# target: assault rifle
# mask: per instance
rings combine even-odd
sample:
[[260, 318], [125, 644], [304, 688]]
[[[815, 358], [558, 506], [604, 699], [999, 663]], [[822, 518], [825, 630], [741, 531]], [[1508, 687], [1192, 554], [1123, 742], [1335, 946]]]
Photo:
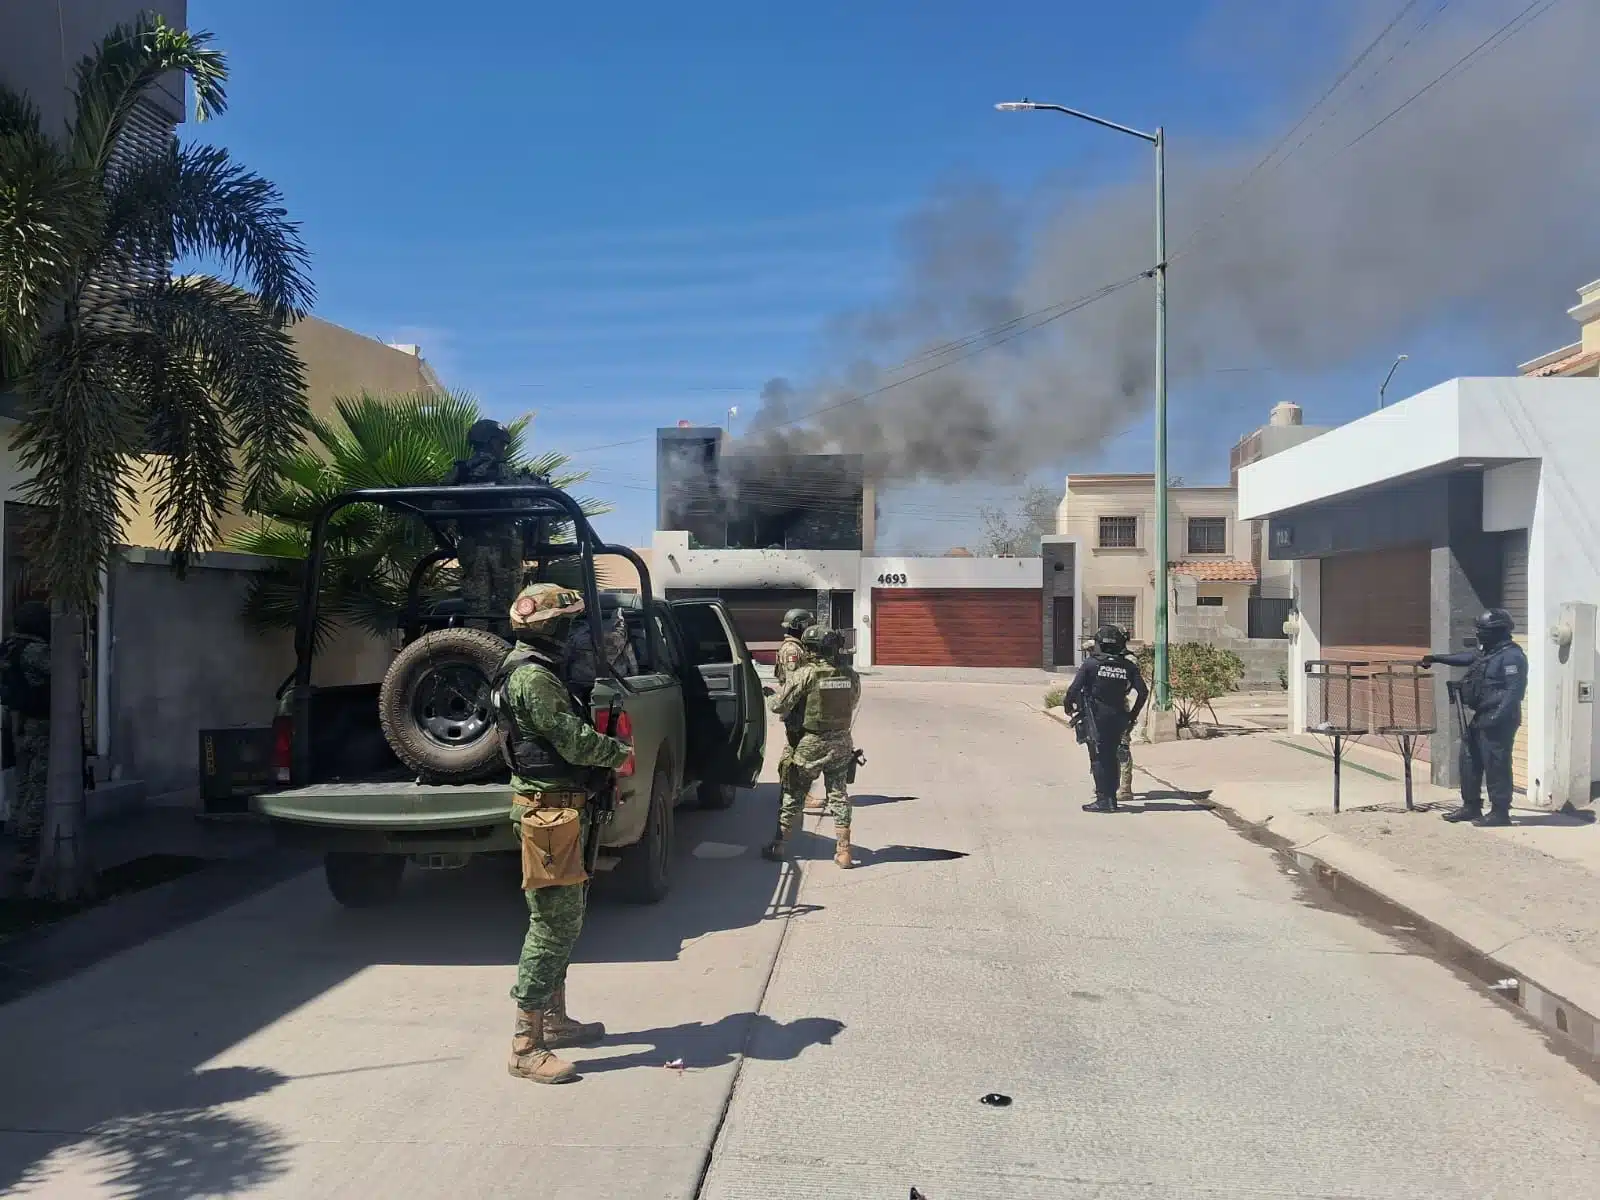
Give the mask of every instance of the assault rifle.
[[[596, 868], [600, 846], [602, 826], [610, 823], [614, 818], [619, 788], [616, 771], [612, 769], [596, 768], [593, 773], [590, 789], [590, 822], [584, 850], [584, 871], [592, 878]], [[620, 692], [613, 690], [603, 729], [598, 722], [593, 722], [598, 732], [617, 738], [622, 710], [622, 698]]]

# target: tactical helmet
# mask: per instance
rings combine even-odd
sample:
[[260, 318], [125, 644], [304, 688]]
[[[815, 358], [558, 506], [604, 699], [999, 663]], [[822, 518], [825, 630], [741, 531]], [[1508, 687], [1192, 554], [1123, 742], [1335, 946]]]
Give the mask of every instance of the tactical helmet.
[[1126, 650], [1128, 638], [1126, 633], [1116, 625], [1107, 624], [1101, 626], [1096, 632], [1094, 639], [1096, 645], [1102, 652], [1110, 654], [1120, 654]]
[[806, 628], [815, 626], [816, 618], [812, 612], [796, 608], [787, 611], [782, 618], [781, 627], [783, 632], [792, 636], [801, 634]]
[[806, 627], [801, 634], [802, 645], [810, 653], [821, 658], [833, 658], [839, 651], [840, 645], [838, 633], [815, 623]]
[[1487, 646], [1497, 645], [1510, 639], [1516, 625], [1510, 613], [1505, 608], [1492, 608], [1479, 615], [1474, 622], [1476, 632], [1480, 645]]
[[572, 617], [584, 612], [585, 604], [581, 593], [551, 582], [536, 582], [523, 588], [514, 601], [509, 612], [511, 629], [515, 632], [524, 632], [543, 637], [560, 638], [564, 636], [566, 627]]
[[491, 419], [481, 419], [470, 427], [467, 437], [469, 446], [475, 450], [485, 450], [494, 447], [497, 443], [503, 444], [509, 441], [509, 434], [500, 423]]

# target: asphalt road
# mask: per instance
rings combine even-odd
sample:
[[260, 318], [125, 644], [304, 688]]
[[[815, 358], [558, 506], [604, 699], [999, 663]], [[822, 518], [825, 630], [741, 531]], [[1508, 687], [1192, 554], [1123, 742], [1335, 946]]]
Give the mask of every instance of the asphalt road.
[[[827, 837], [803, 836], [798, 870], [762, 863], [752, 851], [771, 828], [770, 786], [723, 814], [680, 813], [679, 886], [666, 904], [642, 911], [598, 899], [571, 983], [575, 1007], [612, 1027], [607, 1045], [579, 1053], [587, 1078], [566, 1088], [536, 1088], [504, 1074], [512, 1006], [506, 994], [523, 917], [512, 879], [492, 868], [414, 878], [394, 908], [358, 914], [337, 909], [315, 875], [296, 879], [0, 1009], [0, 1193], [38, 1196], [515, 1197], [904, 1198], [913, 1184], [931, 1200], [979, 1197], [1600, 1197], [1600, 1085], [1549, 1051], [1540, 1035], [1440, 966], [1348, 916], [1316, 907], [1273, 857], [1179, 797], [1153, 796], [1142, 812], [1103, 818], [1080, 813], [1087, 772], [1065, 730], [1029, 709], [1037, 687], [871, 680], [857, 730], [871, 760], [858, 782], [858, 869], [838, 872]], [[1004, 1109], [978, 1103], [990, 1091], [1013, 1097]]]

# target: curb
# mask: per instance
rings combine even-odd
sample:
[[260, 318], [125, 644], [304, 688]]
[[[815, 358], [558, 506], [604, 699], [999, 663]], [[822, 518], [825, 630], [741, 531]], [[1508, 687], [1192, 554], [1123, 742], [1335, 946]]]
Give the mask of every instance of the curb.
[[[1301, 870], [1344, 903], [1415, 932], [1445, 960], [1461, 968], [1503, 1000], [1518, 1007], [1551, 1038], [1600, 1063], [1600, 969], [1575, 958], [1555, 942], [1487, 912], [1438, 885], [1403, 872], [1377, 856], [1304, 817], [1293, 814], [1261, 815], [1247, 813], [1213, 797], [1211, 810], [1244, 835], [1292, 859]], [[1515, 989], [1500, 985], [1514, 979]]]

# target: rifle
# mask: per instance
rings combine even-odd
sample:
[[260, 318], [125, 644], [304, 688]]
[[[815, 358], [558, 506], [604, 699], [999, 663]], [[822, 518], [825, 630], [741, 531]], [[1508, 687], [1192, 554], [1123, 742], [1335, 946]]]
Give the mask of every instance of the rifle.
[[[619, 788], [615, 769], [596, 768], [591, 776], [590, 797], [591, 816], [584, 851], [585, 873], [592, 878], [596, 868], [601, 838], [601, 827], [614, 820]], [[592, 719], [598, 731], [615, 738], [622, 709], [622, 695], [613, 689], [607, 715], [606, 727], [602, 731]]]
[[847, 783], [853, 785], [856, 779], [857, 770], [868, 763], [864, 751], [859, 748], [855, 748], [848, 768]]
[[1074, 730], [1077, 742], [1088, 747], [1092, 760], [1098, 740], [1094, 717], [1090, 707], [1086, 702], [1081, 702], [1074, 707], [1068, 722]]

